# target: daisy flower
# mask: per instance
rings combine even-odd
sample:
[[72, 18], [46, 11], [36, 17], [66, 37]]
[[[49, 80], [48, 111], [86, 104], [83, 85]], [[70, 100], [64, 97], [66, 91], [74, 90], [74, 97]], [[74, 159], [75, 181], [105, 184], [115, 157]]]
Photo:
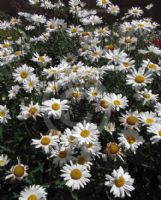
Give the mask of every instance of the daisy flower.
[[23, 87], [25, 91], [30, 93], [35, 89], [38, 91], [41, 85], [40, 86], [39, 81], [37, 77], [33, 74], [34, 75], [32, 75], [28, 78], [25, 80], [24, 79], [23, 86]]
[[16, 85], [14, 86], [12, 86], [11, 90], [8, 91], [8, 95], [9, 99], [15, 99], [17, 94], [18, 94], [19, 90], [20, 90], [20, 86]]
[[121, 109], [126, 109], [124, 108], [128, 106], [128, 102], [127, 97], [122, 97], [122, 95], [120, 94], [117, 95], [113, 93], [111, 95], [110, 93], [111, 103], [112, 107], [116, 110], [119, 111]]
[[52, 59], [45, 55], [39, 55], [38, 53], [34, 53], [34, 55], [32, 59], [32, 61], [36, 62], [40, 65], [46, 65], [46, 64], [51, 62]]
[[112, 62], [114, 62], [114, 64], [118, 64], [127, 57], [127, 55], [122, 49], [122, 51], [119, 49], [114, 49], [113, 51], [109, 50], [109, 51], [105, 53], [104, 57], [109, 60], [109, 64]]
[[53, 136], [52, 133], [47, 134], [49, 135], [44, 135], [40, 134], [41, 136], [41, 138], [39, 139], [32, 139], [32, 140], [31, 144], [35, 146], [35, 148], [42, 148], [45, 153], [46, 154], [50, 153], [50, 152], [52, 149], [57, 147], [58, 143], [58, 141], [59, 141], [57, 136]]
[[65, 147], [71, 147], [75, 145], [76, 145], [77, 140], [76, 137], [73, 136], [73, 132], [68, 128], [67, 129], [66, 128], [64, 132], [61, 136], [60, 139], [60, 144]]
[[77, 138], [78, 143], [81, 145], [85, 143], [87, 144], [91, 143], [95, 141], [99, 133], [97, 126], [98, 125], [96, 125], [92, 123], [88, 123], [85, 121], [82, 123], [77, 123], [76, 126], [73, 127], [73, 136]]
[[0, 106], [0, 123], [7, 123], [7, 120], [12, 118], [10, 116], [9, 114], [9, 111], [6, 106], [5, 104], [5, 106], [1, 105]]
[[104, 130], [112, 135], [115, 130], [116, 130], [115, 123], [112, 123], [110, 122], [106, 124], [105, 123]]
[[146, 111], [148, 112], [144, 112], [140, 114], [139, 118], [140, 120], [143, 124], [144, 125], [149, 125], [150, 126], [154, 124], [158, 121], [158, 117], [156, 117], [156, 113], [154, 112], [150, 112]]
[[85, 153], [90, 154], [91, 158], [93, 156], [94, 157], [102, 155], [101, 154], [100, 150], [101, 152], [101, 145], [99, 141], [98, 140], [97, 138], [94, 142], [86, 143], [81, 146], [82, 152], [87, 152]]
[[90, 178], [91, 176], [89, 171], [85, 166], [77, 164], [73, 164], [71, 161], [69, 166], [69, 164], [67, 164], [62, 168], [61, 173], [62, 171], [61, 177], [63, 177], [65, 181], [67, 186], [73, 190], [80, 190], [80, 188], [84, 188], [85, 185], [89, 182], [90, 182]]
[[96, 98], [96, 103], [94, 103], [95, 108], [96, 112], [102, 112], [109, 113], [111, 109], [111, 99], [109, 94], [102, 94], [104, 95], [99, 95], [97, 99]]
[[27, 170], [28, 170], [28, 166], [23, 164], [22, 165], [19, 159], [18, 160], [18, 164], [15, 165], [11, 167], [9, 174], [5, 177], [5, 179], [9, 179], [16, 180], [14, 179], [21, 180], [28, 175]]
[[137, 131], [133, 130], [126, 130], [122, 131], [121, 135], [120, 133], [118, 139], [120, 143], [119, 144], [127, 150], [129, 150], [129, 149], [135, 154], [138, 147], [144, 143], [144, 141], [143, 137], [139, 135]]
[[130, 58], [126, 57], [128, 58], [123, 59], [119, 64], [117, 68], [118, 68], [119, 71], [129, 71], [130, 69], [135, 67], [135, 61]]
[[150, 139], [152, 143], [153, 144], [158, 142], [161, 141], [161, 124], [157, 123], [155, 123], [155, 124], [149, 127], [148, 126], [148, 131], [149, 133], [153, 133], [155, 135], [150, 138]]
[[131, 16], [135, 17], [139, 17], [143, 14], [143, 10], [139, 7], [132, 7], [132, 8], [128, 10], [128, 14]]
[[113, 169], [112, 176], [110, 175], [106, 175], [105, 178], [106, 178], [105, 185], [109, 187], [111, 187], [110, 193], [111, 191], [116, 199], [118, 197], [124, 198], [125, 196], [125, 194], [130, 197], [130, 192], [134, 190], [133, 183], [134, 183], [134, 179], [132, 178], [131, 177], [128, 172], [124, 172], [123, 168], [121, 167], [118, 168], [120, 169], [114, 170]]
[[151, 62], [148, 58], [147, 60], [143, 60], [143, 64], [142, 65], [143, 67], [148, 69], [150, 72], [154, 72], [158, 75], [160, 75], [161, 68], [158, 64]]
[[42, 116], [40, 114], [40, 107], [38, 103], [34, 104], [33, 103], [32, 101], [28, 106], [22, 105], [20, 107], [21, 111], [20, 115], [22, 120], [23, 119], [27, 119], [31, 117], [36, 120], [37, 115], [38, 116]]
[[112, 3], [108, 0], [97, 0], [97, 6], [104, 8], [108, 7], [106, 6]]
[[74, 151], [69, 148], [65, 148], [60, 146], [60, 148], [56, 148], [56, 149], [51, 151], [51, 156], [53, 159], [53, 163], [57, 166], [61, 166], [65, 164], [70, 161], [73, 161], [74, 159], [73, 155], [72, 157], [73, 152]]
[[32, 75], [33, 75], [34, 68], [30, 67], [25, 64], [21, 67], [17, 68], [13, 74], [13, 76], [15, 80], [16, 81], [20, 83], [24, 82], [24, 80], [25, 80], [31, 76]]
[[43, 105], [42, 110], [46, 113], [47, 113], [49, 117], [53, 116], [55, 119], [59, 119], [61, 116], [63, 111], [64, 111], [68, 110], [69, 106], [65, 104], [69, 103], [67, 102], [69, 101], [65, 100], [62, 101], [59, 99], [52, 98], [51, 100], [45, 100], [47, 101], [43, 102]]
[[158, 98], [158, 94], [154, 94], [153, 95], [152, 90], [147, 90], [146, 88], [142, 91], [138, 91], [138, 94], [137, 92], [136, 96], [139, 100], [143, 100], [143, 105], [151, 103], [155, 103], [156, 102]]
[[135, 112], [130, 111], [126, 111], [126, 114], [122, 114], [121, 113], [122, 117], [120, 117], [121, 126], [122, 125], [127, 128], [131, 129], [135, 128], [138, 129], [139, 125], [139, 115], [138, 111], [133, 111]]
[[109, 143], [107, 143], [105, 151], [110, 157], [115, 159], [117, 156], [122, 160], [122, 155], [123, 155], [122, 153], [122, 149], [119, 144], [111, 142]]
[[109, 7], [107, 9], [107, 13], [108, 13], [115, 16], [119, 14], [120, 13], [120, 9], [118, 5], [114, 5], [113, 4], [109, 5]]
[[96, 100], [96, 99], [100, 93], [99, 88], [95, 87], [91, 87], [86, 91], [87, 95], [87, 99], [90, 101], [92, 101]]
[[25, 187], [23, 191], [21, 191], [19, 198], [19, 200], [46, 200], [47, 198], [47, 194], [45, 190], [46, 189], [39, 185], [31, 185], [33, 186]]
[[0, 157], [0, 168], [3, 167], [8, 164], [9, 160], [7, 155], [1, 154]]
[[145, 69], [143, 68], [139, 68], [137, 72], [137, 70], [133, 68], [131, 71], [131, 72], [132, 73], [127, 75], [126, 83], [127, 85], [131, 85], [135, 88], [139, 88], [145, 86], [150, 83], [152, 82], [151, 73], [147, 72], [145, 74]]

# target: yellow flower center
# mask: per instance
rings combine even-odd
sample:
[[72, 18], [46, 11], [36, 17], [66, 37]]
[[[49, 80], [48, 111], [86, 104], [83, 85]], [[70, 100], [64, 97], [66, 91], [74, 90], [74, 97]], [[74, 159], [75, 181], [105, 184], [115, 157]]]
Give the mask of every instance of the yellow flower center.
[[146, 121], [147, 124], [153, 124], [154, 122], [155, 121], [151, 118], [147, 118]]
[[93, 144], [91, 143], [87, 144], [86, 145], [87, 148], [92, 148], [93, 146]]
[[8, 48], [10, 45], [8, 43], [4, 43], [3, 46], [3, 48]]
[[107, 0], [102, 0], [102, 4], [106, 4], [107, 2]]
[[151, 62], [148, 66], [150, 69], [155, 70], [156, 70], [156, 64], [152, 63]]
[[138, 120], [135, 116], [129, 116], [126, 121], [129, 125], [135, 125]]
[[52, 84], [51, 89], [53, 91], [57, 90], [56, 89], [56, 86], [53, 86]]
[[135, 82], [141, 84], [142, 82], [143, 84], [145, 80], [144, 76], [140, 75], [139, 75], [135, 77]]
[[144, 26], [145, 25], [140, 23], [137, 25], [139, 28], [143, 28]]
[[115, 180], [115, 185], [120, 188], [120, 187], [124, 186], [125, 182], [125, 180], [123, 176], [121, 176]]
[[161, 136], [161, 129], [159, 132], [159, 136]]
[[78, 32], [78, 29], [76, 28], [72, 28], [71, 32], [74, 33]]
[[75, 137], [73, 136], [69, 136], [68, 139], [68, 141], [71, 145], [74, 141]]
[[129, 62], [123, 62], [123, 66], [126, 68], [130, 67], [129, 66]]
[[114, 143], [110, 143], [108, 147], [108, 151], [112, 154], [117, 154], [119, 152], [120, 148], [118, 145], [119, 144]]
[[21, 51], [16, 51], [15, 50], [14, 55], [18, 56], [21, 55]]
[[16, 165], [14, 169], [13, 173], [16, 177], [20, 177], [24, 175], [25, 171], [25, 170], [24, 166], [20, 165]]
[[114, 102], [113, 102], [115, 106], [120, 106], [121, 104], [120, 100], [114, 100]]
[[36, 107], [32, 107], [29, 109], [29, 113], [32, 115], [33, 115], [38, 111]]
[[52, 74], [56, 74], [57, 71], [55, 69], [51, 69], [50, 72]]
[[59, 153], [59, 157], [62, 158], [62, 159], [67, 157], [67, 152], [65, 151], [60, 151]]
[[81, 97], [80, 96], [79, 92], [75, 91], [72, 93], [72, 96], [75, 98]]
[[4, 160], [0, 160], [0, 167], [4, 166], [5, 162]]
[[125, 43], [126, 43], [130, 44], [132, 41], [131, 37], [126, 37], [125, 39]]
[[133, 29], [130, 27], [126, 27], [125, 31], [126, 29], [126, 33], [127, 32], [131, 31]]
[[41, 62], [45, 62], [45, 57], [43, 56], [39, 56], [38, 60]]
[[108, 44], [110, 45], [106, 45], [105, 48], [108, 49], [113, 50], [115, 48], [113, 44]]
[[144, 93], [143, 95], [145, 99], [151, 99], [151, 95], [147, 93]]
[[51, 141], [49, 137], [45, 136], [41, 138], [41, 144], [44, 145], [49, 145]]
[[135, 137], [131, 135], [132, 136], [128, 136], [127, 139], [128, 143], [131, 144], [135, 143], [136, 142], [136, 138]]
[[86, 159], [82, 156], [80, 156], [77, 161], [78, 164], [83, 165], [86, 163]]
[[70, 174], [72, 179], [77, 180], [81, 178], [82, 176], [82, 172], [78, 169], [73, 169]]
[[98, 32], [99, 33], [104, 33], [104, 29], [102, 28], [100, 28]]
[[108, 108], [109, 104], [110, 103], [106, 100], [101, 100], [100, 102], [100, 106], [105, 109]]
[[98, 96], [97, 95], [97, 92], [95, 91], [90, 94], [94, 97]]
[[59, 103], [53, 103], [52, 105], [52, 109], [56, 111], [60, 109], [60, 107], [61, 107]]
[[85, 129], [81, 131], [80, 135], [84, 138], [88, 137], [90, 135], [90, 131]]
[[78, 67], [73, 67], [72, 71], [76, 73], [78, 71]]
[[133, 10], [133, 13], [136, 14], [138, 13], [138, 10]]
[[33, 194], [29, 196], [27, 200], [38, 200], [37, 196], [34, 194]]
[[69, 63], [71, 63], [73, 60], [73, 58], [71, 57], [67, 57], [66, 61]]
[[20, 77], [24, 79], [28, 77], [28, 72], [24, 71], [23, 70], [20, 74]]
[[5, 112], [4, 111], [0, 111], [0, 118], [4, 117], [5, 116]]
[[84, 32], [83, 31], [82, 36], [89, 36], [89, 32]]

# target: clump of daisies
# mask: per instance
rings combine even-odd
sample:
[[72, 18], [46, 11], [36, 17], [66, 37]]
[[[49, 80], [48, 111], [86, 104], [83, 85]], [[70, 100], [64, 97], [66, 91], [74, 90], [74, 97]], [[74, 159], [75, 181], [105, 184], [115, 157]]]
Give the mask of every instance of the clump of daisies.
[[[32, 12], [19, 12], [17, 18], [11, 18], [10, 20], [0, 21], [0, 32], [4, 33], [0, 39], [0, 87], [1, 91], [0, 106], [0, 174], [1, 190], [8, 188], [9, 198], [24, 200], [44, 200], [52, 198], [68, 198], [83, 199], [79, 190], [85, 191], [92, 186], [93, 192], [91, 199], [97, 199], [101, 192], [105, 193], [105, 199], [123, 198], [127, 196], [132, 196], [144, 189], [151, 191], [151, 184], [147, 181], [152, 179], [150, 170], [155, 166], [158, 178], [160, 175], [159, 153], [161, 138], [161, 100], [160, 96], [161, 50], [160, 32], [158, 30], [159, 25], [150, 18], [145, 18], [144, 13], [152, 10], [153, 4], [149, 4], [144, 8], [137, 6], [128, 9], [125, 13], [111, 0], [95, 0], [97, 10], [93, 9], [89, 10], [87, 5], [80, 0], [69, 0], [67, 6], [59, 0], [54, 3], [49, 0], [28, 0]], [[107, 19], [109, 15], [113, 16], [114, 22], [109, 26]], [[144, 199], [151, 199], [150, 192], [143, 194]], [[147, 175], [137, 177], [140, 171]], [[67, 190], [71, 196], [65, 196]], [[154, 165], [149, 164], [147, 160]]]

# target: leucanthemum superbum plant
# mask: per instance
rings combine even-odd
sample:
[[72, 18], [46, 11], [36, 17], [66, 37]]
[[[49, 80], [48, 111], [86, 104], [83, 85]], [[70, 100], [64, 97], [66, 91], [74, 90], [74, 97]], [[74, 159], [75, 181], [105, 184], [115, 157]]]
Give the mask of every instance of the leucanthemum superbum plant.
[[[144, 12], [149, 12], [149, 17], [153, 4], [148, 5], [144, 8], [137, 6], [128, 9], [125, 13], [110, 0], [95, 0], [98, 10], [88, 9], [85, 3], [80, 0], [70, 0], [67, 5], [60, 1], [53, 3], [48, 0], [28, 0], [33, 12], [19, 12], [17, 18], [11, 18], [10, 20], [0, 21], [0, 31], [2, 35], [0, 39], [0, 87], [1, 91], [0, 108], [0, 187], [2, 191], [1, 196], [8, 195], [7, 199], [31, 200], [62, 199], [82, 199], [89, 192], [89, 199], [107, 199], [124, 198], [132, 196], [136, 199], [150, 199], [153, 194], [159, 195], [161, 180], [160, 165], [159, 161], [161, 157], [159, 153], [161, 142], [161, 99], [160, 95], [161, 47], [159, 25], [150, 18], [144, 18]], [[110, 14], [114, 19], [110, 25], [107, 19]]]

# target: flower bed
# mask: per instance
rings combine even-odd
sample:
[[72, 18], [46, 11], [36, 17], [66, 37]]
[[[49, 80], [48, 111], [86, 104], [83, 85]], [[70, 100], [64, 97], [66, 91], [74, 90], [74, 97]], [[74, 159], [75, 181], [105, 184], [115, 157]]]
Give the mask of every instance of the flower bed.
[[[0, 189], [1, 199], [38, 200], [55, 200], [60, 199], [87, 200], [128, 198], [137, 199], [154, 199], [158, 200], [161, 193], [160, 149], [161, 133], [161, 99], [160, 94], [161, 48], [159, 25], [150, 18], [144, 18], [144, 12], [150, 12], [153, 4], [148, 5], [143, 9], [139, 7], [133, 7], [123, 14], [118, 6], [107, 0], [96, 0], [96, 6], [103, 11], [97, 15], [97, 11], [86, 9], [85, 4], [78, 0], [70, 0], [68, 7], [59, 1], [54, 4], [47, 0], [28, 0], [31, 7], [31, 13], [19, 12], [19, 18], [13, 18], [9, 21], [0, 21], [0, 71], [1, 89], [0, 112]], [[113, 23], [109, 25], [107, 16], [113, 17]]]

